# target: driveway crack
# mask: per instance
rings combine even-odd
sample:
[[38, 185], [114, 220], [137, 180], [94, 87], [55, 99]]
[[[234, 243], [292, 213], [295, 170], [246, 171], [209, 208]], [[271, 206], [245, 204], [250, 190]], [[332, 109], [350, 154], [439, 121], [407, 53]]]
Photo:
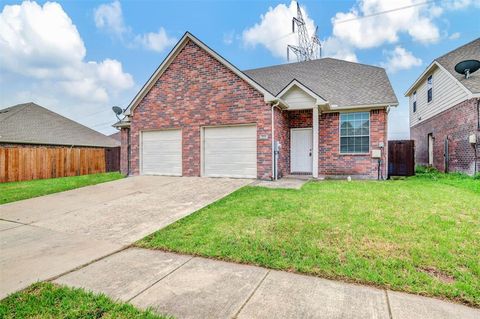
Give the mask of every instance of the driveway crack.
[[252, 292], [245, 301], [240, 308], [235, 314], [232, 318], [234, 319], [237, 318], [240, 313], [246, 305], [251, 299], [256, 292], [265, 280], [268, 275], [270, 272], [270, 270], [267, 270], [267, 271], [263, 277], [259, 282]]
[[127, 302], [129, 302], [143, 293], [161, 281], [178, 270], [178, 269], [182, 267], [194, 258], [194, 256], [191, 256], [191, 257], [181, 264], [166, 274], [155, 281], [151, 284], [146, 287], [132, 297], [127, 300]]

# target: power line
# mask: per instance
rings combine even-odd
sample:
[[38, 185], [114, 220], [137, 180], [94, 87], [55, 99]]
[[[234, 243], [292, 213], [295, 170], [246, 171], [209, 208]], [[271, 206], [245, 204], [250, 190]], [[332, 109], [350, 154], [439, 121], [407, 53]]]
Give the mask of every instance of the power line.
[[108, 122], [100, 123], [90, 126], [93, 127], [100, 127], [109, 125], [113, 125], [115, 121], [110, 121]]
[[414, 7], [426, 5], [435, 2], [435, 0], [430, 0], [432, 1], [421, 2], [423, 3], [418, 3], [406, 6], [396, 8], [383, 11], [376, 12], [371, 14], [360, 16], [356, 16], [358, 17], [337, 21], [333, 23], [335, 24], [339, 24], [353, 21], [371, 17], [402, 10]]

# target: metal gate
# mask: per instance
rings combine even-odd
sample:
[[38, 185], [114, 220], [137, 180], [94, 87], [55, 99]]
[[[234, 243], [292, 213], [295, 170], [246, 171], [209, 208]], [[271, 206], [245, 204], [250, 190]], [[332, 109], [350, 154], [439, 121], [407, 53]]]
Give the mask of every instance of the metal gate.
[[394, 141], [388, 141], [388, 176], [411, 176], [415, 175], [414, 145], [414, 140], [396, 140]]

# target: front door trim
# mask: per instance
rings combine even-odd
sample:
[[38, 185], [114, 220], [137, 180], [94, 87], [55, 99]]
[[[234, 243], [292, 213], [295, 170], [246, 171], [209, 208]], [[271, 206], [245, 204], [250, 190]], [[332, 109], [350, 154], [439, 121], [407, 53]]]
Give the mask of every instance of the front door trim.
[[294, 154], [293, 147], [293, 141], [292, 137], [293, 135], [292, 133], [296, 131], [308, 131], [310, 137], [313, 137], [313, 128], [311, 127], [307, 127], [305, 128], [291, 128], [290, 131], [290, 171], [292, 174], [297, 173], [308, 173], [312, 174], [313, 172], [313, 142], [313, 138], [310, 140], [312, 145], [310, 145], [310, 164], [309, 171], [295, 171], [293, 165], [293, 158]]

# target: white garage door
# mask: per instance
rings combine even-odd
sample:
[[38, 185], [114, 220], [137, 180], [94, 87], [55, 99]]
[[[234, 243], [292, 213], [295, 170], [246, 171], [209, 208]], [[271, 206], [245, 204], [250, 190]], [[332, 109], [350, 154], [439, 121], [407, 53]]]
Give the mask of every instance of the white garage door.
[[204, 128], [204, 175], [211, 177], [232, 177], [257, 178], [257, 150], [256, 145], [257, 135], [255, 126], [230, 126], [226, 127]]
[[141, 158], [142, 160], [142, 174], [149, 175], [169, 175], [182, 176], [182, 139], [181, 130], [166, 130], [164, 131], [148, 131], [142, 132]]

